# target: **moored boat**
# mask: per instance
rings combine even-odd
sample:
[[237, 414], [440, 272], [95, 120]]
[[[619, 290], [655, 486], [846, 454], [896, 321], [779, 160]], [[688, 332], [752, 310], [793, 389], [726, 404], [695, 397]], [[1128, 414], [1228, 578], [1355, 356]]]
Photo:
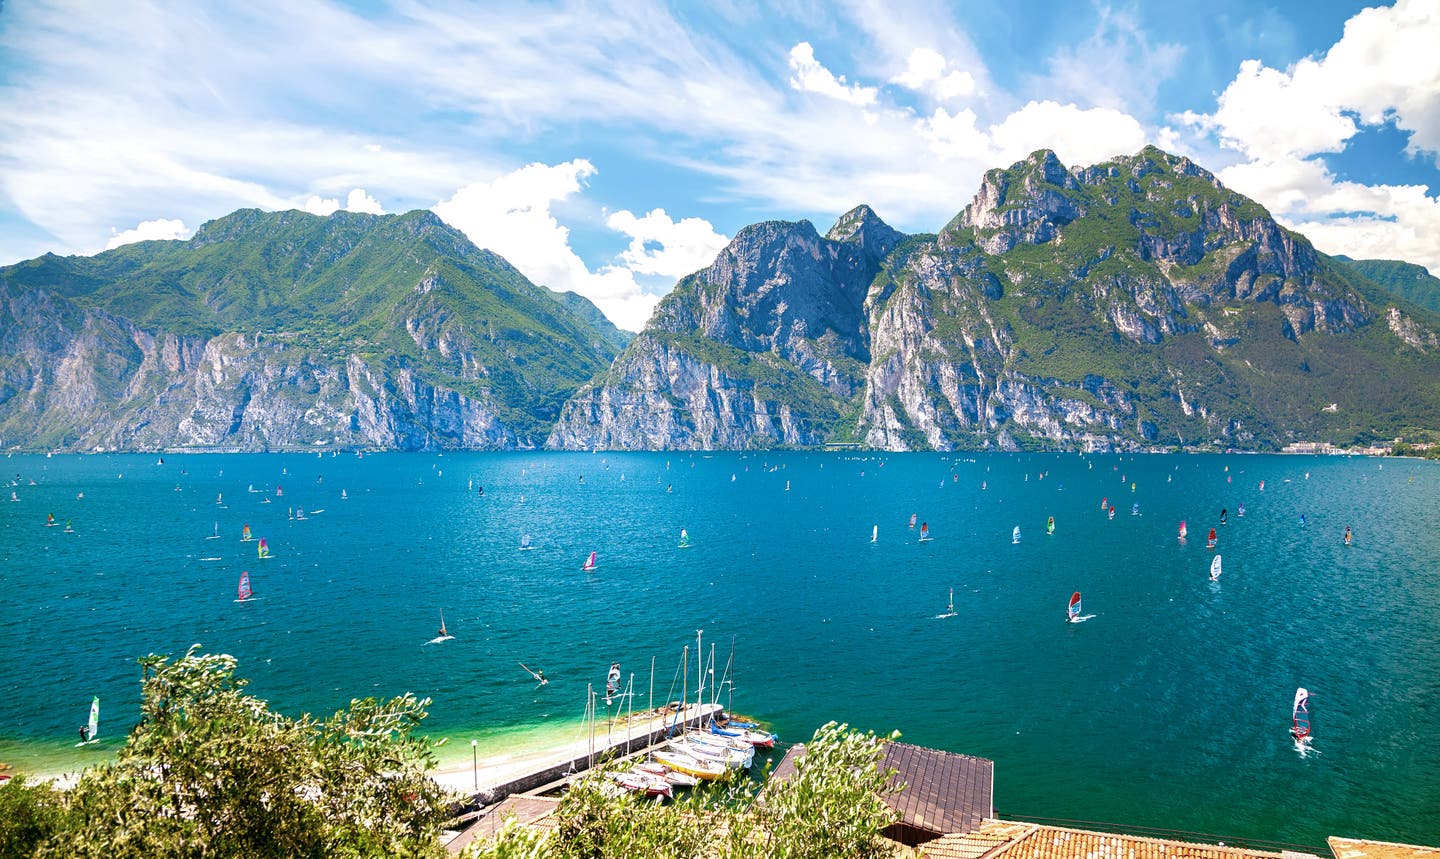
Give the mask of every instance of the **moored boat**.
[[716, 760], [699, 758], [682, 748], [672, 748], [668, 746], [655, 751], [653, 756], [656, 761], [674, 771], [705, 781], [715, 780], [726, 776], [729, 770], [724, 764]]

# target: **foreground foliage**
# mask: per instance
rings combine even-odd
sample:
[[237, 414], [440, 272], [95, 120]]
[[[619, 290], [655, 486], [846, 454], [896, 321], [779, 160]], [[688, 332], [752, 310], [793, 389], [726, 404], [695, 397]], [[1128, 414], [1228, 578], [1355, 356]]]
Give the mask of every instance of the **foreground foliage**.
[[884, 739], [871, 733], [863, 734], [832, 722], [818, 730], [788, 780], [767, 782], [758, 792], [752, 782], [733, 783], [723, 790], [697, 790], [666, 806], [625, 795], [611, 797], [600, 790], [601, 779], [584, 781], [566, 794], [555, 815], [559, 826], [552, 832], [538, 832], [508, 823], [496, 839], [470, 847], [466, 859], [518, 859], [602, 857], [624, 859], [665, 856], [714, 859], [858, 857], [864, 859], [893, 855], [893, 846], [880, 833], [898, 818], [883, 797], [900, 789], [890, 782], [895, 771], [881, 769]]
[[87, 769], [74, 789], [64, 793], [47, 786], [12, 785], [0, 792], [0, 856], [127, 858], [132, 857], [423, 857], [444, 855], [437, 836], [446, 811], [442, 789], [424, 775], [435, 763], [427, 741], [410, 736], [430, 703], [408, 694], [388, 701], [359, 700], [327, 719], [289, 718], [271, 711], [265, 701], [244, 693], [247, 681], [236, 677], [232, 656], [198, 654], [194, 648], [178, 661], [154, 656], [140, 660], [145, 669], [141, 720], [114, 762]]

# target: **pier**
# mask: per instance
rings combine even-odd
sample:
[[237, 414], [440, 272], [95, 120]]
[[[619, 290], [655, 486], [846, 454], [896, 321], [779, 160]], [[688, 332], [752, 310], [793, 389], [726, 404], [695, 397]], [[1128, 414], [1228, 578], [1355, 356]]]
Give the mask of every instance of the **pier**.
[[543, 752], [517, 756], [511, 760], [487, 761], [482, 772], [477, 764], [468, 771], [453, 769], [440, 774], [442, 783], [458, 789], [461, 775], [470, 783], [460, 791], [469, 795], [467, 805], [471, 810], [459, 818], [466, 827], [447, 845], [453, 854], [474, 838], [479, 825], [499, 803], [512, 797], [532, 797], [556, 791], [572, 778], [603, 761], [641, 754], [657, 748], [687, 727], [698, 727], [723, 709], [719, 704], [686, 705], [680, 714], [672, 707], [611, 719], [604, 725], [592, 723], [588, 735], [562, 747]]

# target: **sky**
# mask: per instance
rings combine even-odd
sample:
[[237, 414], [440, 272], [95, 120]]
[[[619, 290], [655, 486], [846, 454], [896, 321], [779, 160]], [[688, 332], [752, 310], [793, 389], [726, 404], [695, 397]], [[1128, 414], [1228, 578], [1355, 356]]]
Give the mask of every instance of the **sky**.
[[203, 223], [243, 207], [389, 214], [427, 208], [543, 286], [585, 294], [620, 327], [637, 332], [676, 280], [708, 265], [736, 232], [757, 221], [809, 219], [822, 234], [842, 213], [863, 202], [903, 232], [936, 232], [971, 201], [985, 172], [1047, 147], [1074, 169], [1153, 145], [1192, 158], [1330, 254], [1412, 261], [1440, 274], [1440, 0], [1373, 6], [1352, 2], [981, 0], [948, 3], [903, 0], [518, 3], [433, 0], [249, 0], [211, 3], [0, 0], [0, 265], [52, 253], [93, 254], [136, 240], [187, 238]]

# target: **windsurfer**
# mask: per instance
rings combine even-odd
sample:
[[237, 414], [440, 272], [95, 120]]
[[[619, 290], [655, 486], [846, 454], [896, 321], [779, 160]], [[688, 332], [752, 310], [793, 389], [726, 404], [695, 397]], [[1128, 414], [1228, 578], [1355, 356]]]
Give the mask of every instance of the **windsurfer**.
[[89, 737], [88, 725], [81, 725], [79, 728], [79, 735], [82, 743], [87, 742]]

